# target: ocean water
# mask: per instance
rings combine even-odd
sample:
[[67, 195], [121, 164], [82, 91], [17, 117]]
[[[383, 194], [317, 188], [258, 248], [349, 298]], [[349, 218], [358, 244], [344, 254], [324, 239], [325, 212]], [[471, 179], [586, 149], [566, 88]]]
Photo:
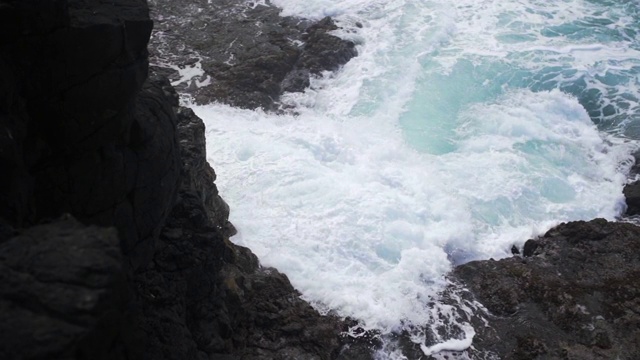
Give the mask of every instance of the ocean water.
[[[453, 266], [470, 260], [509, 257], [509, 249], [563, 221], [603, 217], [614, 221], [624, 209], [623, 187], [640, 137], [640, 2], [633, 0], [587, 1], [489, 0], [272, 0], [285, 14], [318, 19], [331, 15], [342, 28], [335, 35], [355, 41], [360, 54], [339, 71], [314, 80], [306, 93], [285, 94], [282, 102], [295, 107], [295, 113], [277, 115], [216, 104], [194, 107], [206, 123], [209, 161], [217, 171], [219, 190], [232, 209], [231, 220], [240, 231], [232, 240], [253, 249], [263, 264], [281, 269], [310, 302], [320, 310], [358, 319], [363, 327], [387, 333], [437, 326], [447, 306], [435, 310], [426, 303], [437, 301]], [[453, 316], [463, 333], [427, 344], [417, 335], [415, 340], [427, 355], [442, 349], [464, 349], [472, 343], [474, 328]], [[380, 358], [403, 358], [402, 353], [389, 351]]]

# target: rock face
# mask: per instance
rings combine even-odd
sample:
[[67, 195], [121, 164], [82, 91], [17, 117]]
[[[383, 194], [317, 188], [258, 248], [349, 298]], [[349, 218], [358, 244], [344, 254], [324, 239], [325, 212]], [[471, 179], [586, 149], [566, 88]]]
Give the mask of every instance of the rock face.
[[587, 222], [581, 221], [562, 224], [552, 229], [540, 238], [526, 242], [523, 257], [516, 256], [498, 261], [476, 261], [457, 267], [453, 274], [471, 290], [490, 313], [488, 327], [477, 326], [474, 347], [478, 350], [490, 351], [506, 359], [640, 359], [640, 233], [640, 227], [625, 223], [614, 223], [601, 219]]
[[[177, 2], [168, 0], [151, 0], [150, 5], [156, 28], [150, 46], [152, 53], [152, 64], [163, 69], [181, 93], [190, 94], [199, 105], [217, 101], [243, 108], [273, 110], [278, 107], [278, 99], [283, 92], [300, 92], [309, 86], [309, 77], [337, 69], [357, 54], [354, 43], [329, 34], [338, 28], [329, 17], [317, 22], [290, 17], [279, 17], [280, 9], [270, 5], [268, 1], [262, 3], [233, 0], [194, 0]], [[356, 32], [357, 27], [348, 30]]]
[[177, 94], [165, 77], [148, 74], [147, 45], [152, 25], [145, 0], [0, 1], [0, 161], [0, 202], [0, 307], [0, 359], [328, 359], [336, 357], [342, 345], [340, 334], [345, 325], [335, 317], [322, 317], [302, 299], [283, 274], [262, 266], [248, 249], [233, 245], [227, 238], [236, 231], [228, 221], [229, 209], [214, 184], [216, 176], [205, 157], [204, 123], [188, 109], [179, 107]]
[[4, 359], [59, 359], [66, 358], [89, 359], [125, 358], [125, 338], [131, 325], [126, 316], [127, 288], [122, 256], [116, 230], [83, 225], [67, 216], [50, 223], [33, 227], [0, 244], [0, 312], [2, 319], [0, 323], [0, 357]]
[[[131, 280], [135, 269], [145, 266], [154, 257], [157, 237], [175, 202], [181, 171], [176, 129], [176, 117], [162, 90], [146, 81], [148, 68], [147, 43], [152, 27], [145, 1], [79, 1], [5, 1], [0, 4], [2, 29], [0, 41], [0, 161], [3, 175], [0, 181], [0, 242], [4, 248], [2, 296], [3, 311], [0, 315], [3, 326], [0, 356], [7, 359], [46, 359], [50, 358], [125, 359], [141, 353], [137, 334], [129, 326], [133, 315], [129, 300], [136, 293]], [[66, 219], [62, 214], [72, 214], [79, 222]]]
[[623, 191], [626, 199], [627, 207], [626, 214], [629, 216], [640, 215], [640, 181], [636, 181], [636, 182], [629, 184], [625, 186]]
[[[337, 318], [320, 316], [311, 306], [300, 299], [300, 295], [291, 285], [286, 276], [273, 269], [261, 267], [250, 250], [230, 243], [227, 237], [235, 231], [227, 219], [229, 208], [220, 197], [214, 183], [215, 173], [206, 161], [204, 124], [189, 108], [178, 108], [178, 136], [180, 140], [183, 178], [176, 203], [160, 235], [153, 261], [135, 273], [136, 302], [142, 313], [136, 318], [136, 326], [146, 334], [145, 357], [151, 359], [236, 359], [331, 359], [341, 348], [340, 334], [344, 325]], [[172, 94], [173, 103], [177, 105], [177, 95]], [[166, 79], [163, 88], [171, 89]]]
[[2, 19], [9, 19], [0, 48], [0, 69], [3, 80], [0, 86], [0, 161], [5, 175], [0, 181], [1, 217], [14, 227], [26, 227], [67, 212], [73, 214], [82, 222], [119, 228], [124, 253], [135, 268], [149, 259], [162, 223], [170, 211], [179, 179], [178, 150], [175, 135], [175, 118], [170, 107], [150, 88], [142, 89], [148, 67], [146, 44], [152, 27], [145, 1], [52, 1], [43, 6], [33, 1], [4, 3], [0, 10]]

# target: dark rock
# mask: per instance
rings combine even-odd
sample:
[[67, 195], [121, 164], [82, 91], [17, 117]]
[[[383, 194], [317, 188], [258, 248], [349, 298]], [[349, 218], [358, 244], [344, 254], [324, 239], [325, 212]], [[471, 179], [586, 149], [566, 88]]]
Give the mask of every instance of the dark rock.
[[516, 245], [512, 245], [511, 249], [511, 253], [514, 255], [520, 255], [520, 251], [519, 249]]
[[539, 245], [537, 241], [533, 239], [530, 239], [525, 242], [523, 249], [523, 255], [524, 257], [528, 257], [533, 256], [535, 252]]
[[0, 337], [0, 358], [5, 359], [123, 359], [127, 358], [123, 338], [127, 336], [131, 325], [126, 315], [127, 287], [123, 262], [116, 230], [111, 228], [86, 227], [68, 216], [44, 225], [35, 226], [0, 244]]
[[143, 88], [148, 66], [146, 46], [152, 27], [145, 1], [76, 1], [53, 1], [49, 7], [41, 7], [32, 1], [14, 2], [1, 9], [17, 17], [20, 26], [8, 29], [11, 36], [0, 44], [0, 69], [4, 80], [0, 86], [0, 134], [0, 163], [5, 171], [1, 181], [0, 198], [5, 205], [0, 211], [0, 216], [16, 227], [26, 227], [67, 212], [84, 222], [106, 226], [115, 225], [120, 232], [123, 249], [132, 265], [137, 267], [152, 256], [153, 242], [172, 205], [179, 176], [178, 155], [175, 133], [175, 116], [160, 91], [150, 82]]
[[[147, 44], [152, 26], [144, 0], [61, 0], [0, 2], [0, 165], [3, 171], [0, 181], [0, 304], [2, 311], [0, 359], [224, 359], [334, 359], [348, 340], [341, 336], [347, 325], [335, 316], [322, 316], [303, 300], [284, 275], [273, 269], [262, 267], [250, 250], [233, 244], [228, 239], [236, 231], [228, 221], [229, 209], [214, 184], [217, 175], [207, 162], [203, 123], [191, 110], [179, 107], [178, 96], [167, 79], [156, 73], [148, 77]], [[202, 51], [205, 70], [217, 78], [212, 87], [182, 88], [208, 101], [219, 99], [244, 106], [272, 108], [290, 71], [313, 74], [336, 68], [354, 54], [353, 45], [326, 34], [336, 26], [327, 18], [313, 27], [310, 22], [278, 17], [278, 10], [268, 5], [248, 9], [246, 3], [219, 1], [206, 13], [224, 21], [210, 23], [214, 33], [191, 31], [184, 52], [176, 49], [177, 57]], [[238, 64], [224, 65], [228, 55], [209, 45], [230, 46], [226, 28], [243, 43], [256, 45], [237, 52]], [[195, 2], [164, 5], [181, 13], [193, 7]], [[301, 39], [305, 31], [307, 44], [300, 49], [288, 39]], [[245, 26], [244, 13], [260, 25]], [[196, 64], [183, 56], [181, 66]], [[197, 29], [197, 19], [192, 24], [176, 26]], [[294, 88], [304, 77], [287, 82]], [[267, 31], [264, 36], [255, 36], [255, 29]], [[60, 216], [68, 213], [80, 221]]]
[[232, 224], [228, 221], [229, 211], [229, 207], [225, 201], [219, 196], [217, 188], [215, 184], [216, 174], [206, 160], [205, 127], [201, 119], [197, 117], [191, 109], [183, 107], [179, 107], [177, 111], [178, 120], [180, 125], [178, 131], [178, 136], [181, 146], [181, 156], [183, 164], [183, 168], [182, 187], [191, 192], [195, 193], [197, 197], [203, 201], [202, 205], [206, 212], [209, 219], [217, 226], [223, 229], [223, 234], [228, 237], [234, 235], [236, 231]]
[[529, 240], [525, 246], [526, 263], [519, 256], [500, 260], [477, 261], [458, 266], [452, 274], [462, 281], [488, 309], [488, 326], [476, 326], [474, 349], [494, 352], [504, 359], [640, 359], [640, 284], [637, 280], [640, 275], [640, 227], [625, 223], [614, 223], [601, 219], [586, 222], [582, 221], [561, 224], [535, 240]]
[[[626, 199], [627, 208], [625, 215], [630, 216], [640, 215], [640, 181], [635, 181], [635, 182], [628, 184], [623, 188], [623, 192]], [[640, 152], [633, 153], [634, 161], [634, 165], [631, 167], [629, 176], [632, 178], [637, 177], [640, 173]]]
[[640, 215], [640, 181], [637, 181], [626, 185], [623, 190], [624, 195], [626, 199], [627, 210], [626, 211], [626, 215], [631, 216], [636, 215]]
[[[357, 54], [354, 43], [339, 38], [329, 33], [338, 28], [329, 17], [315, 23], [308, 20], [280, 16], [280, 9], [270, 5], [259, 5], [236, 0], [225, 0], [212, 3], [204, 0], [192, 0], [178, 3], [166, 0], [151, 0], [152, 15], [156, 21], [156, 30], [151, 41], [152, 63], [167, 75], [180, 92], [192, 95], [196, 102], [200, 104], [218, 101], [245, 108], [276, 109], [279, 97], [285, 91], [300, 92], [309, 86], [309, 76], [319, 76], [323, 71], [336, 70]], [[189, 68], [202, 69], [202, 74], [192, 78], [182, 78], [177, 71]]]
[[220, 197], [213, 181], [215, 175], [206, 160], [203, 122], [188, 109], [178, 109], [178, 135], [180, 139], [183, 163], [183, 180], [176, 204], [160, 236], [154, 261], [136, 273], [137, 305], [143, 311], [135, 321], [147, 336], [145, 346], [148, 358], [159, 359], [197, 358], [201, 354], [207, 358], [218, 358], [267, 359], [331, 359], [339, 352], [343, 342], [340, 337], [344, 325], [338, 318], [321, 316], [308, 304], [300, 299], [300, 295], [291, 285], [286, 276], [273, 269], [261, 267], [256, 257], [248, 249], [234, 245], [227, 238], [233, 229], [227, 219], [228, 207]]

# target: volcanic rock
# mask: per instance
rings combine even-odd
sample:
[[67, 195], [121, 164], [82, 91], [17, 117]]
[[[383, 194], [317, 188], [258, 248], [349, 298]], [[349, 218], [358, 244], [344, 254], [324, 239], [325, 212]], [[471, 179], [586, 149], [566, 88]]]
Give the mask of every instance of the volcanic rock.
[[2, 320], [0, 324], [0, 358], [5, 359], [60, 359], [65, 358], [88, 359], [125, 359], [124, 338], [128, 336], [131, 325], [126, 316], [126, 306], [128, 293], [122, 256], [116, 230], [111, 228], [86, 227], [68, 215], [46, 224], [36, 226], [22, 232], [0, 244], [0, 312]]
[[159, 237], [153, 261], [146, 267], [138, 270], [135, 275], [136, 303], [141, 312], [136, 318], [136, 324], [147, 336], [145, 346], [147, 358], [154, 359], [219, 358], [266, 359], [332, 359], [339, 352], [343, 342], [340, 336], [346, 325], [336, 317], [322, 316], [307, 303], [302, 300], [285, 275], [274, 269], [262, 267], [249, 249], [232, 244], [227, 237], [235, 231], [227, 219], [229, 208], [220, 197], [213, 181], [215, 173], [206, 160], [204, 124], [190, 109], [179, 108], [177, 135], [180, 140], [183, 178], [176, 203]]
[[143, 87], [148, 68], [146, 44], [152, 27], [145, 1], [51, 1], [45, 7], [34, 1], [9, 2], [0, 8], [1, 17], [11, 18], [15, 26], [6, 29], [0, 48], [0, 70], [3, 80], [0, 84], [0, 162], [4, 171], [0, 181], [1, 217], [14, 227], [26, 227], [70, 212], [82, 222], [105, 226], [115, 226], [119, 231], [123, 250], [134, 267], [139, 266], [150, 259], [155, 239], [173, 203], [179, 178], [178, 152], [175, 134], [175, 115], [158, 90], [149, 85]]
[[[218, 101], [242, 108], [272, 110], [277, 109], [280, 95], [284, 92], [301, 92], [310, 85], [309, 76], [317, 76], [326, 71], [336, 70], [357, 54], [354, 43], [334, 36], [330, 32], [339, 29], [329, 17], [317, 22], [291, 17], [281, 17], [279, 8], [273, 6], [267, 1], [263, 3], [232, 0], [220, 0], [216, 1], [194, 0], [177, 2], [165, 0], [151, 0], [150, 4], [156, 27], [150, 44], [152, 64], [162, 73], [168, 76], [179, 92], [191, 95], [198, 105]], [[349, 31], [355, 32], [359, 29], [354, 25]]]
[[640, 228], [632, 224], [609, 222], [603, 219], [596, 219], [588, 222], [580, 221], [561, 224], [537, 239], [528, 241], [523, 257], [516, 256], [500, 260], [475, 261], [457, 267], [453, 273], [454, 277], [461, 280], [489, 311], [487, 327], [477, 326], [473, 349], [493, 352], [504, 359], [640, 359], [640, 233]]
[[640, 181], [637, 181], [626, 185], [623, 190], [626, 200], [627, 207], [626, 214], [628, 216], [640, 215]]
[[[336, 357], [344, 343], [340, 333], [349, 326], [334, 316], [320, 316], [291, 285], [286, 276], [273, 269], [262, 267], [250, 250], [229, 242], [236, 229], [228, 222], [229, 208], [215, 187], [216, 174], [206, 160], [205, 125], [190, 109], [179, 107], [178, 95], [165, 77], [148, 73], [147, 44], [152, 27], [145, 0], [56, 0], [48, 1], [0, 1], [0, 163], [3, 175], [0, 180], [0, 273], [3, 281], [0, 285], [0, 359], [226, 359], [328, 359]], [[333, 27], [327, 20], [309, 32], [321, 42], [336, 41], [320, 33]], [[329, 56], [327, 62], [317, 65], [325, 68], [345, 59], [318, 48], [312, 52]]]

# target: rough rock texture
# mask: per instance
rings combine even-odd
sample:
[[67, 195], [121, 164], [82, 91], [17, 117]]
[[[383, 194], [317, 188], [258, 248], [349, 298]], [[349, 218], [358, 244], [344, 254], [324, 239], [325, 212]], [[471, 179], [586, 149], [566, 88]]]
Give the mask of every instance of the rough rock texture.
[[640, 359], [640, 264], [640, 227], [626, 223], [614, 223], [601, 219], [587, 222], [581, 221], [562, 224], [552, 229], [540, 238], [526, 241], [522, 257], [517, 256], [497, 261], [491, 260], [471, 262], [457, 267], [452, 275], [463, 281], [490, 313], [488, 327], [476, 326], [475, 349], [494, 352], [504, 359]]
[[0, 17], [8, 19], [12, 25], [5, 29], [0, 47], [0, 70], [3, 80], [0, 84], [0, 162], [4, 175], [0, 179], [1, 217], [14, 227], [24, 227], [69, 212], [83, 222], [118, 228], [124, 251], [132, 265], [139, 266], [151, 257], [155, 238], [171, 207], [179, 178], [178, 153], [175, 135], [175, 118], [169, 105], [160, 98], [157, 89], [148, 86], [137, 96], [146, 78], [148, 66], [146, 45], [152, 28], [145, 1], [49, 1], [46, 7], [35, 1], [20, 1], [4, 3], [0, 8]]
[[178, 135], [181, 146], [183, 180], [176, 203], [161, 233], [153, 261], [135, 274], [138, 306], [143, 312], [136, 320], [138, 326], [147, 336], [145, 357], [152, 359], [329, 359], [335, 357], [341, 346], [340, 335], [345, 325], [335, 317], [322, 317], [308, 304], [299, 298], [300, 294], [292, 287], [286, 276], [273, 269], [261, 267], [250, 250], [230, 243], [227, 236], [233, 232], [233, 227], [227, 222], [228, 207], [220, 197], [214, 183], [215, 173], [205, 160], [204, 124], [189, 108], [178, 108]]
[[[238, 0], [193, 0], [177, 2], [166, 0], [151, 0], [150, 4], [156, 27], [150, 46], [152, 53], [152, 64], [163, 69], [180, 92], [192, 95], [196, 102], [201, 104], [219, 101], [243, 108], [273, 110], [278, 107], [278, 100], [283, 91], [300, 92], [309, 86], [309, 77], [318, 75], [325, 71], [335, 70], [357, 54], [354, 43], [329, 34], [338, 28], [329, 17], [317, 22], [290, 17], [279, 17], [281, 10], [269, 4]], [[358, 31], [358, 27], [354, 25], [349, 31]]]
[[[176, 117], [161, 88], [146, 82], [148, 67], [147, 43], [152, 27], [145, 1], [31, 1], [25, 0], [0, 3], [0, 112], [0, 165], [3, 175], [0, 179], [0, 243], [4, 246], [1, 294], [4, 311], [0, 312], [0, 323], [4, 324], [0, 352], [2, 359], [49, 359], [53, 358], [114, 359], [137, 358], [142, 354], [138, 333], [131, 327], [132, 311], [130, 301], [134, 291], [131, 280], [134, 269], [146, 265], [154, 255], [158, 234], [174, 203], [180, 178], [179, 150], [175, 133]], [[78, 219], [80, 223], [59, 217], [67, 213]], [[79, 223], [112, 227], [116, 229], [86, 227]]]
[[[626, 203], [627, 207], [626, 211], [626, 215], [630, 217], [640, 215], [640, 181], [635, 181], [626, 185], [623, 190], [624, 195], [626, 199]], [[634, 178], [636, 179], [640, 178], [640, 152], [633, 153], [634, 159], [634, 164], [630, 170], [630, 178]]]
[[124, 340], [131, 325], [125, 315], [127, 296], [127, 288], [122, 256], [116, 230], [94, 227], [86, 227], [70, 217], [66, 216], [49, 224], [36, 226], [0, 244], [0, 312], [2, 320], [0, 324], [0, 358], [5, 359], [108, 359], [125, 358]]
[[627, 207], [626, 214], [628, 216], [633, 216], [640, 215], [640, 181], [637, 181], [626, 185], [623, 190], [626, 200]]
[[167, 79], [153, 74], [147, 78], [147, 44], [152, 26], [145, 0], [54, 0], [48, 1], [0, 1], [0, 142], [0, 202], [0, 307], [0, 359], [328, 359], [337, 357], [343, 342], [340, 336], [346, 325], [334, 317], [322, 317], [302, 299], [283, 274], [261, 266], [250, 250], [233, 245], [227, 238], [236, 231], [228, 221], [229, 209], [214, 184], [216, 176], [205, 157], [204, 123], [189, 109], [178, 107], [178, 97]]

